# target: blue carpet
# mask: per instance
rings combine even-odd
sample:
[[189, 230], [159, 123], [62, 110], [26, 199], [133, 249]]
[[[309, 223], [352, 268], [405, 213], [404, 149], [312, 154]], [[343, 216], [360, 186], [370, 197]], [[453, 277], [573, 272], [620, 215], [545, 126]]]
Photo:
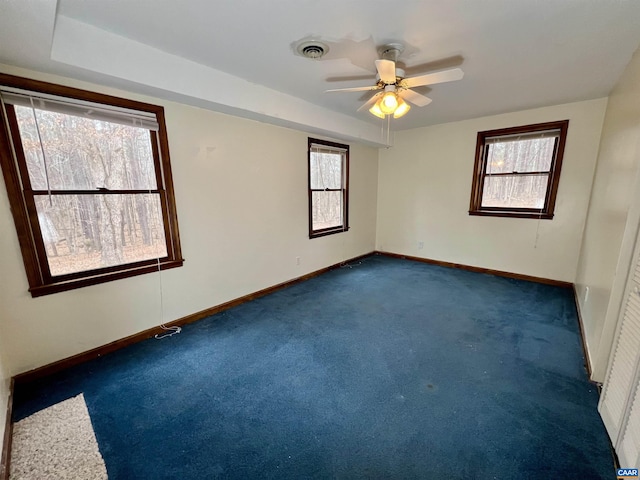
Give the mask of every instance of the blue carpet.
[[110, 479], [303, 479], [307, 478], [392, 479], [612, 479], [615, 473], [606, 433], [597, 412], [598, 391], [586, 378], [572, 290], [373, 255], [352, 268], [338, 269], [185, 327], [182, 334], [164, 340], [147, 340], [15, 391], [14, 421], [83, 391]]

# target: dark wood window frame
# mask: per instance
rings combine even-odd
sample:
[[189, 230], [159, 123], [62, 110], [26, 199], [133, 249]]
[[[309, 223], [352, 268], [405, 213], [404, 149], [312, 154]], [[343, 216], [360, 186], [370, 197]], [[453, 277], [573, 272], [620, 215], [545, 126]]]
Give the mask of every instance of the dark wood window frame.
[[[184, 261], [182, 257], [169, 155], [169, 149], [163, 107], [140, 102], [0, 73], [0, 86], [16, 88], [30, 92], [39, 93], [144, 112], [154, 114], [158, 124], [158, 132], [150, 131], [152, 151], [156, 173], [157, 189], [136, 191], [130, 190], [91, 191], [92, 194], [152, 193], [159, 195], [163, 217], [167, 254], [164, 258], [148, 260], [56, 276], [51, 275], [35, 208], [35, 196], [43, 193], [31, 188], [13, 105], [7, 104], [0, 111], [0, 162], [21, 250], [31, 294], [35, 297], [134, 276], [182, 266]], [[59, 190], [51, 194], [88, 194], [87, 190]]]
[[[308, 138], [308, 157], [307, 161], [308, 171], [308, 196], [309, 218], [309, 238], [315, 238], [347, 231], [349, 230], [348, 215], [349, 183], [349, 145], [311, 138]], [[335, 149], [341, 153], [344, 152], [344, 162], [342, 168], [342, 188], [338, 189], [313, 189], [311, 183], [311, 158], [313, 145], [319, 145]], [[313, 191], [342, 191], [343, 221], [343, 225], [321, 229], [313, 229]]]
[[[478, 133], [469, 214], [473, 215], [507, 217], [543, 219], [553, 219], [555, 205], [568, 128], [569, 120], [563, 120], [480, 132]], [[558, 130], [559, 134], [555, 142], [552, 159], [549, 171], [539, 172], [519, 172], [487, 174], [487, 160], [488, 154], [487, 139], [549, 131]], [[526, 175], [537, 175], [540, 174], [549, 174], [544, 204], [543, 208], [503, 208], [482, 206], [484, 181], [487, 176]]]

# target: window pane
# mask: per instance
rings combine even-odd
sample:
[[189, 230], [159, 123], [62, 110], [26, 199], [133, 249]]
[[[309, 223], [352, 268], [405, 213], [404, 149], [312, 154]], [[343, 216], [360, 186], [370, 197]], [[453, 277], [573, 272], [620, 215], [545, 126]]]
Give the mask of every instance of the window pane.
[[46, 173], [34, 115], [34, 111], [29, 108], [16, 105], [15, 109], [31, 182], [33, 190], [47, 190], [47, 174], [51, 190], [94, 190], [98, 188], [106, 188], [114, 190], [139, 189], [156, 189], [156, 178], [152, 153], [150, 132], [145, 129], [103, 121], [95, 120], [59, 113], [36, 109], [37, 120], [47, 165]]
[[315, 230], [341, 226], [343, 225], [342, 212], [342, 191], [330, 191], [328, 192], [312, 192], [312, 229]]
[[555, 137], [532, 139], [516, 141], [508, 141], [490, 144], [488, 146], [487, 166], [486, 173], [502, 173], [525, 172], [548, 171], [550, 170], [554, 151]]
[[310, 171], [311, 179], [311, 189], [340, 189], [342, 186], [342, 154], [322, 153], [315, 152], [311, 151]]
[[97, 195], [52, 195], [50, 204], [49, 196], [39, 194], [35, 199], [37, 212], [50, 270], [53, 276], [125, 264], [144, 260], [167, 257], [167, 253], [159, 194]]
[[546, 174], [542, 175], [521, 175], [490, 177], [485, 177], [483, 194], [481, 207], [487, 207], [512, 208], [531, 208], [542, 209], [544, 205], [549, 175]]

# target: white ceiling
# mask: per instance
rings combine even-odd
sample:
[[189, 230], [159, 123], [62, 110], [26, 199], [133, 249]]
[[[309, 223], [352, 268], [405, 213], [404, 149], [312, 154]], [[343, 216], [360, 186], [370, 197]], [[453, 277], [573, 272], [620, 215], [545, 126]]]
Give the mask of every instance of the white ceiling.
[[[361, 93], [323, 93], [326, 89], [374, 84], [376, 47], [394, 40], [407, 46], [402, 59], [411, 74], [417, 65], [420, 73], [458, 66], [466, 72], [463, 80], [420, 89], [434, 101], [424, 108], [415, 107], [402, 119], [392, 121], [392, 129], [405, 129], [517, 110], [607, 96], [640, 43], [640, 1], [624, 0], [327, 0], [184, 0], [34, 1], [6, 0], [0, 3], [0, 62], [124, 88], [288, 126], [377, 143], [381, 121], [364, 111], [355, 112], [364, 99]], [[330, 45], [330, 53], [321, 60], [310, 60], [294, 54], [296, 42], [307, 39], [320, 40]], [[352, 80], [335, 81], [336, 77], [356, 77]]]

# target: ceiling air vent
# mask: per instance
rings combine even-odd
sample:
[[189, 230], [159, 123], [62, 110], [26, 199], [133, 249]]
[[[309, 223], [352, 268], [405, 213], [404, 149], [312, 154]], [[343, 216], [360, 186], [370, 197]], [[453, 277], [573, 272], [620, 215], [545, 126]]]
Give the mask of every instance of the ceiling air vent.
[[317, 59], [322, 57], [329, 51], [329, 47], [325, 44], [320, 42], [303, 42], [297, 46], [297, 52], [302, 56], [313, 59]]

